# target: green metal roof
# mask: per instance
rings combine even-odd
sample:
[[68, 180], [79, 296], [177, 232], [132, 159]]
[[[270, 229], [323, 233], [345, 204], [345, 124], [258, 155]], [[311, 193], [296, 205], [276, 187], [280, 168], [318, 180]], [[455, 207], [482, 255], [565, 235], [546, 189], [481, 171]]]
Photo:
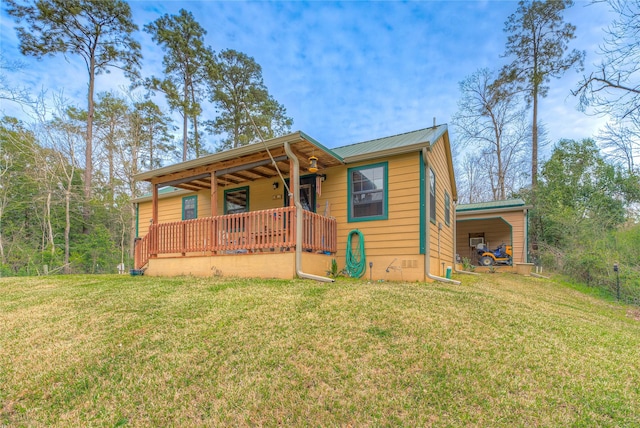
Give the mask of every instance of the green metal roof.
[[331, 149], [342, 158], [346, 160], [347, 158], [384, 151], [398, 149], [404, 147], [425, 143], [434, 144], [447, 130], [447, 125], [440, 125], [436, 126], [396, 135]]
[[[166, 186], [168, 187], [163, 187], [159, 188], [158, 193], [159, 198], [162, 199], [171, 196], [174, 192], [179, 192], [177, 195], [187, 193], [193, 192], [192, 191], [179, 188], [171, 186]], [[152, 193], [147, 193], [143, 195], [136, 198], [132, 199], [132, 202], [137, 203], [146, 201], [150, 201], [152, 198]]]
[[498, 209], [509, 208], [524, 207], [526, 204], [526, 202], [519, 198], [514, 199], [502, 200], [497, 201], [485, 202], [469, 204], [461, 204], [456, 207], [456, 212], [462, 212], [483, 210]]

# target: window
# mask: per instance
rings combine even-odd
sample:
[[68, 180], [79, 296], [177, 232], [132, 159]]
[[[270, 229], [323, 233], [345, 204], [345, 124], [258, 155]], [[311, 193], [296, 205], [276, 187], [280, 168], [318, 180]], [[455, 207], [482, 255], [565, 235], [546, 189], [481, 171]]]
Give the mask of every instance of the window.
[[249, 211], [249, 187], [243, 187], [238, 189], [226, 190], [224, 193], [224, 214], [231, 214], [247, 212]]
[[197, 219], [197, 195], [192, 195], [194, 196], [190, 196], [182, 198], [182, 220]]
[[436, 219], [436, 179], [435, 172], [430, 167], [430, 219], [435, 225]]
[[449, 194], [445, 191], [444, 198], [444, 210], [445, 224], [450, 227], [450, 198]]
[[388, 218], [387, 202], [388, 172], [388, 164], [386, 162], [377, 164], [353, 168], [348, 169], [348, 197], [349, 201], [348, 210], [349, 221], [384, 220]]

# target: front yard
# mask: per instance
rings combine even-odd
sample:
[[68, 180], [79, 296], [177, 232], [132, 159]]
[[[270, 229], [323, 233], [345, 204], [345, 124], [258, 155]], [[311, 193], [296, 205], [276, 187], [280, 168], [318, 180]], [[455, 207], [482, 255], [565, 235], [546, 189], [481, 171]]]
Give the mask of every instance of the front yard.
[[260, 425], [369, 426], [392, 425], [417, 426], [640, 426], [640, 321], [635, 309], [594, 298], [553, 282], [507, 274], [459, 277], [464, 285], [340, 281], [332, 285], [303, 281], [200, 279], [192, 278], [165, 279], [121, 276], [80, 276], [0, 279], [0, 425], [15, 426], [179, 426]]

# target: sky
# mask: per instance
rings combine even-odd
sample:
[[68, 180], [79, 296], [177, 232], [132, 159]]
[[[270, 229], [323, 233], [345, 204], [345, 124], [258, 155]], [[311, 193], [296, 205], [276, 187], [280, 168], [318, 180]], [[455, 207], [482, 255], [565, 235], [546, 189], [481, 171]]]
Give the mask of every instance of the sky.
[[[141, 30], [136, 35], [142, 46], [142, 76], [161, 75], [163, 52], [141, 28], [164, 14], [177, 14], [181, 7], [190, 11], [206, 31], [205, 42], [217, 52], [230, 48], [252, 56], [262, 67], [264, 81], [271, 95], [284, 106], [294, 121], [292, 131], [301, 130], [329, 148], [407, 132], [431, 126], [433, 122], [450, 124], [460, 97], [459, 82], [481, 68], [498, 69], [509, 60], [503, 56], [506, 40], [503, 23], [517, 8], [516, 1], [360, 1], [338, 2], [158, 1], [130, 1], [134, 20]], [[86, 109], [87, 73], [80, 58], [59, 55], [38, 60], [20, 55], [14, 21], [6, 13], [3, 2], [0, 18], [0, 44], [5, 61], [19, 60], [24, 66], [18, 73], [4, 72], [13, 86], [27, 88], [35, 94], [46, 89], [48, 97], [61, 92], [71, 102]], [[578, 100], [570, 94], [582, 76], [581, 72], [569, 71], [563, 78], [551, 81], [549, 95], [540, 101], [540, 120], [547, 130], [549, 142], [554, 143], [562, 138], [579, 139], [595, 136], [606, 119], [587, 115], [577, 109]], [[604, 37], [604, 30], [612, 18], [606, 6], [578, 0], [565, 14], [565, 20], [575, 25], [577, 38], [569, 46], [586, 52], [585, 68], [587, 72], [598, 60], [596, 52]], [[120, 73], [98, 75], [97, 91], [118, 90], [129, 84]], [[25, 115], [14, 105], [5, 101], [0, 107], [0, 114]], [[213, 149], [219, 139], [208, 136], [209, 148]], [[455, 129], [449, 126], [450, 138], [455, 145]], [[156, 95], [155, 102], [162, 102], [162, 95]], [[204, 115], [215, 113], [208, 109]]]

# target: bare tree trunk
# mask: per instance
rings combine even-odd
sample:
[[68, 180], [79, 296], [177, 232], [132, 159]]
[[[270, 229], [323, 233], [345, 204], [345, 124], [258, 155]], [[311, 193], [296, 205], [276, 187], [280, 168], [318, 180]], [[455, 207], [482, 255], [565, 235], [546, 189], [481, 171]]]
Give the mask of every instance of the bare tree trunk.
[[88, 235], [89, 231], [88, 226], [90, 215], [90, 209], [89, 204], [92, 194], [92, 190], [91, 186], [92, 182], [92, 148], [93, 126], [94, 113], [95, 108], [94, 103], [95, 75], [95, 58], [91, 57], [89, 67], [88, 109], [86, 134], [85, 155], [84, 186], [83, 228], [83, 233]]
[[[150, 128], [149, 149], [149, 169], [152, 170], [154, 165], [153, 158], [153, 129], [154, 129], [153, 124], [151, 124]], [[136, 170], [137, 168], [137, 156], [136, 158]]]
[[63, 271], [66, 275], [70, 273], [69, 261], [70, 259], [70, 232], [71, 226], [70, 217], [71, 181], [70, 179], [67, 184], [67, 188], [65, 192], [65, 219], [64, 242], [64, 266]]
[[[188, 108], [185, 106], [183, 110], [183, 162], [187, 160], [188, 142]], [[184, 95], [185, 103], [188, 98], [188, 88], [185, 82]]]
[[[192, 119], [194, 128], [194, 140], [195, 154], [196, 158], [200, 158], [200, 145], [198, 131], [198, 123], [197, 116], [195, 113]], [[191, 92], [191, 98], [192, 108], [196, 103], [195, 90], [193, 83], [190, 84]]]
[[538, 165], [538, 126], [537, 122], [538, 110], [538, 90], [536, 85], [533, 91], [533, 113], [532, 136], [532, 190], [535, 190], [537, 185]]
[[51, 191], [48, 190], [46, 200], [46, 223], [48, 236], [48, 240], [51, 247], [51, 255], [55, 255], [55, 249], [54, 236], [51, 221]]
[[130, 240], [130, 249], [129, 254], [132, 259], [134, 258], [135, 244], [137, 236], [136, 231], [136, 225], [137, 221], [135, 204], [131, 202], [130, 207], [131, 211]]
[[109, 184], [110, 194], [109, 196], [111, 204], [113, 207], [115, 192], [115, 183], [114, 174], [115, 176], [114, 168], [115, 170], [114, 161], [114, 157], [113, 142], [110, 141], [108, 149], [109, 177]]
[[125, 220], [123, 216], [124, 211], [120, 210], [121, 215], [120, 216], [122, 225], [121, 234], [120, 247], [121, 245], [121, 264], [124, 265], [125, 243], [126, 229]]
[[193, 120], [194, 130], [194, 140], [195, 154], [196, 158], [199, 158], [201, 154], [200, 151], [199, 140], [197, 123], [197, 119], [195, 116], [191, 119]]

